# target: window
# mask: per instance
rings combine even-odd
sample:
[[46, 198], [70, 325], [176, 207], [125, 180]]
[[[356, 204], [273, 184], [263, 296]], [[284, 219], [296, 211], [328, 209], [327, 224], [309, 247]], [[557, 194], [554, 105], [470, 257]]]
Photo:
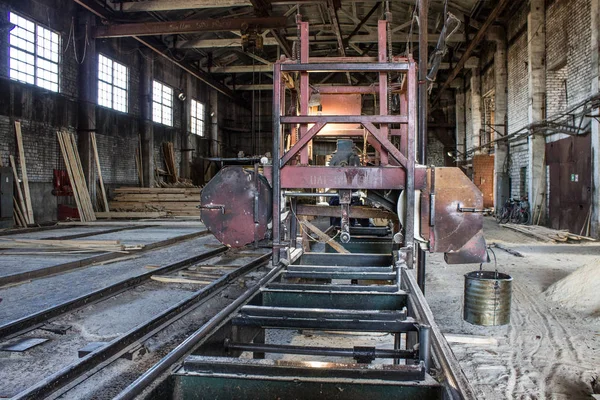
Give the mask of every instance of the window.
[[155, 81], [153, 83], [153, 121], [159, 123], [170, 126], [172, 126], [173, 112], [173, 89], [159, 82]]
[[10, 69], [10, 78], [27, 83], [34, 84], [57, 93], [59, 77], [58, 73], [59, 53], [60, 46], [58, 34], [16, 14], [10, 12], [9, 21], [16, 26], [10, 33], [9, 39]]
[[197, 101], [192, 99], [191, 104], [191, 133], [201, 136], [204, 136], [205, 132], [205, 126], [204, 122], [205, 116], [205, 108], [203, 103]]
[[100, 54], [99, 56], [98, 79], [98, 104], [102, 106], [114, 109], [123, 112], [128, 112], [128, 69], [127, 67]]

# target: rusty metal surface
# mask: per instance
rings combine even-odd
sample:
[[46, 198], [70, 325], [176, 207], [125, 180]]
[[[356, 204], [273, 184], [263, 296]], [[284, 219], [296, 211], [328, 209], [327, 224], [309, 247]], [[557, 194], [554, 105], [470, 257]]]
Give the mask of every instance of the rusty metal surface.
[[586, 222], [592, 199], [592, 182], [591, 175], [592, 167], [591, 152], [591, 137], [587, 135], [567, 138], [546, 144], [546, 162], [549, 167], [550, 176], [549, 180], [550, 184], [549, 191], [550, 195], [549, 208], [549, 226], [554, 229], [567, 229], [574, 233], [580, 233]]
[[301, 189], [306, 188], [358, 189], [400, 189], [405, 187], [405, 182], [406, 173], [402, 168], [392, 167], [379, 168], [371, 167], [325, 167], [313, 166], [309, 167], [297, 166], [286, 166], [281, 169], [281, 187]]
[[[271, 218], [271, 189], [265, 178], [261, 176], [255, 181], [254, 172], [235, 166], [223, 168], [204, 188], [201, 195], [201, 218], [206, 226], [220, 242], [231, 247], [241, 247], [255, 240], [255, 228], [257, 239], [263, 239], [267, 229], [267, 225]], [[256, 188], [256, 182], [258, 182], [258, 192]]]
[[[431, 228], [433, 231], [432, 252], [452, 252], [457, 251], [467, 244], [483, 228], [483, 215], [478, 213], [465, 213], [458, 210], [462, 207], [469, 207], [479, 209], [483, 209], [483, 196], [479, 190], [459, 168], [453, 167], [435, 168], [435, 225]], [[422, 199], [422, 203], [430, 202], [428, 198]]]
[[443, 255], [447, 264], [480, 264], [488, 261], [486, 242], [482, 231], [480, 231], [475, 235], [459, 250], [454, 252], [448, 252]]

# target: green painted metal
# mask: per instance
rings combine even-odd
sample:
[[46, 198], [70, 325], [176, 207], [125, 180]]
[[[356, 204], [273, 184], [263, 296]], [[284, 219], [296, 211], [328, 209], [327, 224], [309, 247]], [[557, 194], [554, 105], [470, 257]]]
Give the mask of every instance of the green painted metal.
[[409, 385], [351, 380], [327, 381], [307, 381], [299, 379], [276, 380], [267, 376], [260, 380], [234, 376], [206, 376], [191, 374], [175, 374], [175, 385], [174, 400], [198, 400], [202, 399], [213, 400], [245, 400], [249, 399], [262, 400], [284, 399], [288, 400], [325, 399], [329, 400], [408, 399], [436, 400], [443, 398], [441, 387], [437, 385], [415, 384]]
[[257, 296], [250, 304], [278, 307], [326, 308], [362, 310], [400, 310], [407, 305], [407, 294], [401, 293], [361, 292], [335, 292], [313, 291], [285, 291], [265, 289], [261, 291], [261, 295]]

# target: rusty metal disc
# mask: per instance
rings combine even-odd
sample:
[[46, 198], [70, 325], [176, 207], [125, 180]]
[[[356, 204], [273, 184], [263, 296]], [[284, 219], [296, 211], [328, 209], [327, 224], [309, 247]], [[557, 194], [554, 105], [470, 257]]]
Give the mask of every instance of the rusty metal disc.
[[246, 170], [238, 166], [230, 166], [224, 168], [203, 188], [201, 196], [201, 218], [205, 225], [221, 243], [231, 247], [241, 247], [258, 239], [263, 239], [267, 230], [267, 226], [271, 219], [272, 207], [272, 190], [265, 177], [259, 174], [256, 178], [254, 171]]

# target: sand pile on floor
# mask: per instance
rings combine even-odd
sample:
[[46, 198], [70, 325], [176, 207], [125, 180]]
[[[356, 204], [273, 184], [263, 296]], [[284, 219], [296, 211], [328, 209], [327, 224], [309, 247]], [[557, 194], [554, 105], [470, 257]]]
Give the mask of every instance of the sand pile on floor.
[[600, 258], [578, 269], [564, 278], [556, 282], [547, 289], [545, 293], [548, 299], [558, 302], [564, 306], [587, 314], [600, 316]]

